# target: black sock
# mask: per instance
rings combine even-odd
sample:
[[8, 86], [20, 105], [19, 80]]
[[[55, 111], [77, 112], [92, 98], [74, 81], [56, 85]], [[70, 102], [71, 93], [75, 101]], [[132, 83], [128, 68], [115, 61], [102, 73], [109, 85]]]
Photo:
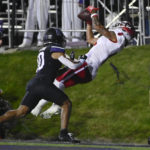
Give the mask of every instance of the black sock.
[[60, 135], [66, 135], [68, 132], [68, 130], [66, 129], [61, 129], [60, 131]]

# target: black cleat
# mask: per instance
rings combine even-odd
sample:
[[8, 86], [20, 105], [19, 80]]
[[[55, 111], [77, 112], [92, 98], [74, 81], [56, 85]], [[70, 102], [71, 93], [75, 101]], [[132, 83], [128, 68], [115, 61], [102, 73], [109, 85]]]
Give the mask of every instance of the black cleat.
[[80, 140], [75, 139], [72, 133], [69, 133], [65, 134], [60, 134], [58, 137], [59, 141], [64, 142], [78, 143], [80, 143]]

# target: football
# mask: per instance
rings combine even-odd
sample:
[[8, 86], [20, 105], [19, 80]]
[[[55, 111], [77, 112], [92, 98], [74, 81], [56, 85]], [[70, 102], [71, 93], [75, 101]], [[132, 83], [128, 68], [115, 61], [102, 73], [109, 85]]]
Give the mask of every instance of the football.
[[92, 22], [91, 15], [89, 11], [85, 9], [83, 10], [78, 14], [78, 19], [79, 17], [82, 21], [91, 22]]

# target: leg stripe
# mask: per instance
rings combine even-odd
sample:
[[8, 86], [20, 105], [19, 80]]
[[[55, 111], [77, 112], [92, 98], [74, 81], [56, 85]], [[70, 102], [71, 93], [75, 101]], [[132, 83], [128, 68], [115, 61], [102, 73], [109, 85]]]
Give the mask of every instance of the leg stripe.
[[67, 80], [71, 78], [73, 76], [75, 75], [73, 74], [77, 74], [82, 71], [89, 66], [83, 66], [83, 67], [78, 70], [77, 70], [65, 78], [63, 79], [65, 80], [60, 81], [63, 83]]

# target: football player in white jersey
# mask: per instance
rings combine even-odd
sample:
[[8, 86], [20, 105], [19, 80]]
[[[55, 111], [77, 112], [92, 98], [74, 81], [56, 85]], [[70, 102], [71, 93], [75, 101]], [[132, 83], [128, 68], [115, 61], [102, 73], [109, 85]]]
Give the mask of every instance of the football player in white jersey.
[[[102, 35], [98, 38], [95, 38], [92, 31], [92, 27], [91, 22], [87, 22], [87, 29], [86, 34], [87, 42], [93, 45], [94, 45], [83, 57], [86, 59], [84, 64], [78, 68], [74, 70], [68, 69], [65, 73], [61, 75], [56, 78], [54, 84], [59, 88], [63, 90], [65, 88], [75, 85], [79, 83], [86, 83], [91, 81], [96, 77], [97, 73], [98, 70], [103, 63], [111, 56], [117, 53], [123, 49], [126, 45], [135, 35], [135, 30], [133, 26], [128, 22], [127, 21], [123, 21], [117, 24], [114, 29], [110, 30], [106, 29], [100, 22], [98, 19], [98, 16], [96, 12], [98, 10], [92, 6], [88, 6], [86, 9], [91, 13], [91, 16], [93, 25], [97, 32], [98, 32]], [[58, 105], [54, 104], [51, 107], [41, 114], [42, 117], [46, 119], [50, 118], [53, 114], [57, 114], [60, 112], [60, 108]], [[39, 115], [40, 112], [42, 108], [47, 102], [46, 100], [41, 100], [37, 106], [35, 107], [31, 113], [36, 116]]]

